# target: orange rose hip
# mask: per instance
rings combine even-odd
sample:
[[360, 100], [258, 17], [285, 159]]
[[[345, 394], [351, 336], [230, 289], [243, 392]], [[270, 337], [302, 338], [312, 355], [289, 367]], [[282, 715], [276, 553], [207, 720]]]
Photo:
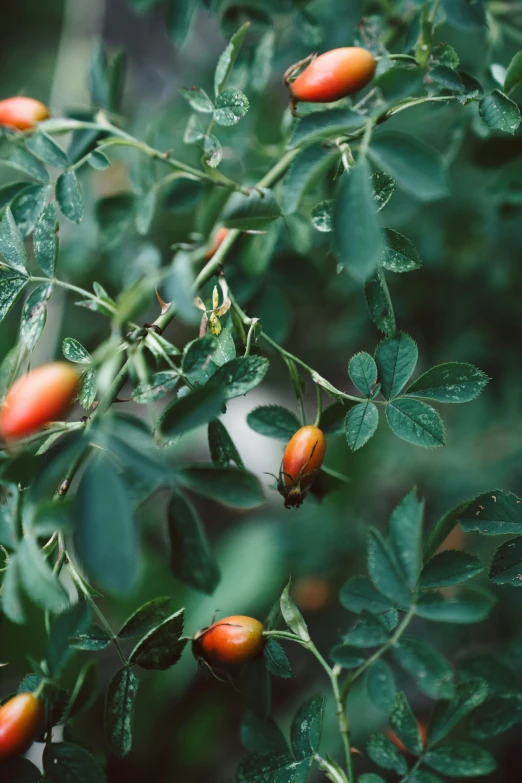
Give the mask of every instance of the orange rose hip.
[[257, 619], [246, 616], [231, 616], [216, 622], [209, 627], [198, 631], [193, 638], [192, 646], [195, 656], [204, 660], [211, 666], [215, 664], [242, 664], [257, 657], [262, 653], [265, 643], [265, 639], [263, 635], [264, 627]]
[[324, 459], [326, 447], [325, 436], [321, 429], [312, 425], [308, 425], [301, 428], [295, 433], [286, 446], [282, 462], [279, 484], [279, 491], [285, 496], [285, 507], [295, 506], [299, 508], [304, 498], [305, 490], [309, 488], [316, 478]]
[[20, 130], [25, 130], [34, 127], [37, 123], [46, 119], [49, 117], [49, 111], [45, 104], [33, 98], [22, 96], [8, 98], [0, 101], [0, 124]]
[[376, 60], [368, 50], [358, 47], [344, 47], [331, 50], [315, 58], [289, 85], [290, 90], [294, 101], [314, 102], [334, 102], [355, 92], [366, 86], [374, 78], [376, 67]]
[[0, 709], [0, 761], [24, 753], [34, 741], [42, 724], [44, 713], [43, 703], [33, 693], [21, 693], [8, 700]]

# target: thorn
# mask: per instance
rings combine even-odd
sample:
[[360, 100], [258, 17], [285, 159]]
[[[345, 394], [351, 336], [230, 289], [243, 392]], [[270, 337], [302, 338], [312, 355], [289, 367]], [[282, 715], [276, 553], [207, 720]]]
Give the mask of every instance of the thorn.
[[161, 308], [161, 315], [163, 315], [167, 312], [168, 312], [172, 305], [172, 303], [166, 303], [161, 297], [158, 291], [158, 289], [155, 290], [156, 296], [157, 298]]

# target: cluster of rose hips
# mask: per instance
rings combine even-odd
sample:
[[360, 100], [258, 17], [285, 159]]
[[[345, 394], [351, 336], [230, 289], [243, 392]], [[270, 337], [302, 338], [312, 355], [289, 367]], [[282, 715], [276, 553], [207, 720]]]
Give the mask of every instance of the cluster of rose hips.
[[[8, 391], [0, 411], [0, 436], [8, 443], [34, 434], [67, 413], [77, 396], [80, 382], [76, 370], [68, 363], [56, 362], [41, 366], [18, 379]], [[299, 101], [314, 102], [333, 102], [360, 90], [371, 81], [375, 73], [376, 61], [367, 50], [356, 47], [344, 47], [327, 52], [291, 67], [285, 74], [285, 82], [290, 89], [293, 106]], [[195, 633], [192, 644], [194, 655], [211, 667], [242, 664], [259, 656], [265, 645], [264, 625], [252, 617], [231, 616]], [[325, 453], [324, 433], [316, 426], [304, 426], [296, 432], [287, 445], [283, 456], [278, 488], [285, 498], [285, 507], [298, 506], [319, 472]], [[19, 693], [0, 707], [0, 761], [24, 752], [36, 738], [44, 719], [44, 707], [39, 693]], [[0, 125], [20, 131], [30, 130], [50, 115], [44, 104], [32, 98], [19, 96], [0, 101]], [[228, 229], [219, 228], [206, 258], [211, 258], [226, 237]]]

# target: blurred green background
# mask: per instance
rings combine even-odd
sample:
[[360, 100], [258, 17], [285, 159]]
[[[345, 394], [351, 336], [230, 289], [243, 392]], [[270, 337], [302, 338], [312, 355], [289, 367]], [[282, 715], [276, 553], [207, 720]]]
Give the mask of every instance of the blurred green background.
[[[265, 472], [278, 472], [282, 446], [247, 429], [245, 415], [260, 403], [295, 405], [284, 364], [275, 356], [263, 387], [232, 402], [224, 420], [248, 467], [266, 484], [266, 506], [251, 514], [231, 512], [201, 500], [196, 501], [221, 565], [223, 580], [213, 597], [203, 597], [183, 587], [168, 573], [163, 524], [166, 497], [156, 496], [139, 511], [145, 561], [140, 588], [123, 603], [108, 602], [104, 609], [116, 624], [147, 598], [172, 594], [177, 605], [186, 607], [188, 633], [209, 623], [214, 614], [249, 613], [262, 619], [292, 574], [295, 597], [321, 650], [326, 653], [351, 620], [336, 601], [339, 589], [348, 577], [365, 571], [365, 532], [369, 523], [383, 527], [393, 506], [414, 484], [426, 501], [428, 525], [461, 500], [495, 487], [521, 492], [521, 274], [522, 136], [506, 137], [478, 128], [475, 106], [409, 109], [387, 124], [389, 128], [409, 130], [447, 154], [453, 196], [437, 203], [421, 204], [398, 190], [384, 213], [385, 222], [414, 241], [424, 263], [422, 271], [388, 278], [399, 325], [420, 344], [419, 372], [439, 363], [458, 359], [476, 364], [493, 379], [477, 402], [444, 409], [449, 441], [445, 449], [426, 451], [399, 441], [384, 425], [364, 449], [352, 455], [343, 436], [329, 436], [326, 463], [350, 477], [350, 485], [319, 502], [311, 497], [299, 511], [285, 511]], [[350, 44], [358, 17], [389, 5], [400, 22], [420, 2], [372, 3], [323, 0], [307, 3], [229, 4], [221, 25], [218, 16], [199, 12], [183, 49], [172, 45], [159, 6], [145, 13], [147, 2], [117, 0], [20, 0], [3, 8], [0, 56], [0, 98], [23, 92], [49, 103], [53, 114], [89, 106], [86, 76], [94, 45], [101, 37], [109, 47], [124, 47], [129, 58], [123, 110], [137, 136], [151, 134], [156, 146], [196, 163], [198, 155], [181, 141], [190, 110], [177, 89], [195, 84], [210, 90], [215, 64], [229, 34], [250, 15], [255, 41], [273, 24], [277, 43], [272, 78], [263, 94], [250, 94], [247, 61], [236, 70], [237, 83], [249, 96], [252, 108], [239, 129], [223, 129], [224, 171], [249, 185], [270, 167], [282, 148], [282, 129], [288, 128], [287, 97], [280, 75], [287, 66], [314, 49]], [[339, 387], [350, 391], [345, 366], [355, 351], [373, 351], [381, 337], [369, 319], [360, 285], [338, 274], [326, 240], [306, 220], [311, 208], [329, 192], [316, 190], [297, 215], [283, 221], [272, 262], [253, 272], [248, 242], [240, 242], [231, 257], [229, 281], [251, 315], [260, 316], [266, 331]], [[167, 673], [145, 673], [137, 700], [134, 749], [126, 761], [109, 760], [109, 781], [231, 782], [242, 753], [238, 731], [244, 707], [241, 695], [227, 685], [201, 675], [188, 651], [180, 664]], [[118, 153], [119, 162], [105, 172], [83, 171], [82, 183], [87, 212], [81, 227], [62, 224], [59, 275], [86, 288], [98, 279], [113, 296], [148, 269], [171, 260], [170, 244], [186, 240], [191, 231], [205, 231], [201, 205], [208, 194], [188, 180], [173, 189], [146, 239], [126, 225], [117, 244], [105, 242], [94, 215], [98, 199], [130, 190], [137, 178], [134, 154]], [[485, 646], [501, 651], [519, 630], [521, 602], [516, 589], [496, 588], [500, 600], [490, 620], [477, 626], [435, 626], [417, 620], [412, 627], [454, 661]], [[515, 15], [507, 32], [497, 19], [486, 31], [465, 32], [442, 26], [436, 37], [456, 47], [464, 68], [494, 86], [488, 67], [493, 63], [507, 64], [517, 49]], [[47, 325], [33, 364], [59, 356], [61, 339], [73, 336], [92, 351], [107, 334], [107, 319], [78, 308], [57, 290], [50, 305]], [[10, 661], [0, 672], [1, 694], [10, 693], [27, 667], [25, 656], [42, 653], [44, 635], [42, 617], [36, 613], [31, 627], [0, 626], [0, 661]], [[320, 671], [304, 651], [289, 649], [295, 678], [273, 684], [273, 714], [284, 728], [305, 696], [325, 686]], [[355, 747], [384, 721], [356, 689], [349, 704]], [[97, 753], [103, 752], [102, 719], [103, 701], [101, 695], [92, 711], [73, 728], [74, 739]], [[513, 731], [495, 744], [500, 768], [491, 779], [513, 782], [518, 739]], [[4, 355], [17, 339], [20, 303], [3, 323], [0, 332], [0, 355]], [[204, 431], [178, 444], [180, 457], [207, 460]], [[118, 665], [111, 648], [97, 655], [101, 693]], [[487, 558], [493, 547], [487, 540], [463, 536], [453, 542]], [[197, 325], [174, 323], [168, 335], [178, 345], [197, 336]], [[419, 717], [429, 712], [431, 701], [402, 682]], [[324, 744], [336, 752], [336, 729], [329, 713]], [[1, 185], [11, 181], [7, 168], [0, 171]], [[309, 416], [314, 417], [314, 392], [310, 388]], [[399, 24], [395, 44], [400, 51], [403, 33]], [[79, 653], [73, 671], [88, 654]]]

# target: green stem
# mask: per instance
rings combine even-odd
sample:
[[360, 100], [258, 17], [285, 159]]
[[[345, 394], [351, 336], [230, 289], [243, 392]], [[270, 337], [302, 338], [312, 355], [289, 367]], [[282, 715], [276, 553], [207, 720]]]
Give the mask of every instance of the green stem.
[[116, 314], [117, 310], [115, 307], [104, 301], [95, 295], [79, 287], [54, 278], [50, 278], [34, 276], [29, 277], [30, 282], [46, 283], [50, 285], [55, 285], [62, 288], [76, 293], [85, 298], [87, 298], [101, 305], [105, 308], [111, 310]]
[[315, 384], [317, 401], [317, 410], [316, 417], [314, 422], [314, 426], [318, 427], [319, 426], [322, 414], [322, 396], [321, 387], [317, 384]]
[[423, 760], [422, 756], [417, 759], [417, 760], [413, 766], [399, 782], [400, 783], [406, 783], [417, 770], [421, 765]]

